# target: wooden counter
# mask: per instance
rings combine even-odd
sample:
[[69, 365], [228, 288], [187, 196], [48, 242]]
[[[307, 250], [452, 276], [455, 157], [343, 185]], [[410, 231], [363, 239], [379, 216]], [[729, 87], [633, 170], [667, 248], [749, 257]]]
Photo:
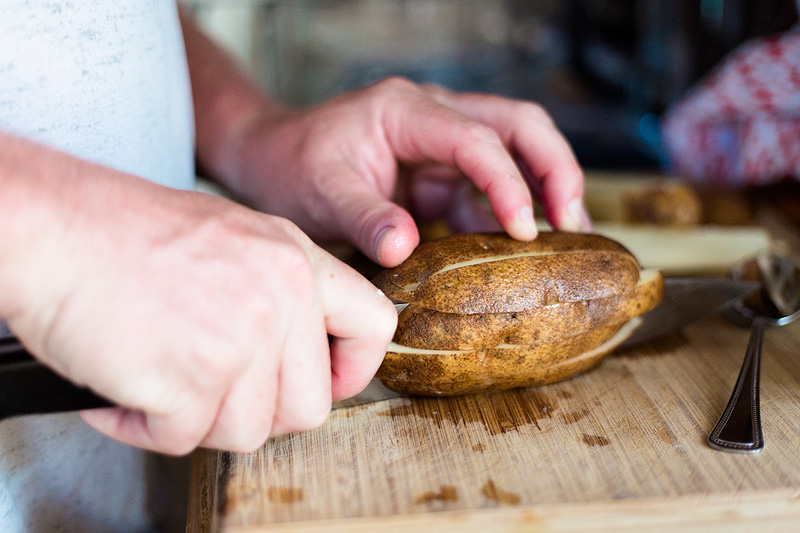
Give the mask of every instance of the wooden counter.
[[[748, 341], [748, 330], [734, 326], [721, 317], [711, 317], [664, 338], [608, 357], [596, 369], [564, 382], [544, 387], [448, 399], [399, 399], [334, 411], [326, 424], [315, 431], [274, 438], [256, 453], [244, 455], [203, 451], [195, 454], [188, 531], [428, 531], [579, 531], [590, 530], [705, 531], [798, 530], [800, 526], [800, 322], [766, 331], [762, 372], [762, 409], [765, 449], [758, 455], [735, 455], [711, 450], [705, 442], [730, 394]], [[797, 241], [792, 232], [774, 226], [780, 237]]]

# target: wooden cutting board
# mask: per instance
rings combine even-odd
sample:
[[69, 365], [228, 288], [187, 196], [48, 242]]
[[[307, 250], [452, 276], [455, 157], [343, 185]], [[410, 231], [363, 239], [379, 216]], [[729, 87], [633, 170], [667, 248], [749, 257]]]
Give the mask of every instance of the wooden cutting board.
[[762, 411], [766, 448], [758, 455], [735, 455], [711, 450], [705, 442], [731, 392], [747, 343], [748, 331], [728, 323], [723, 317], [711, 317], [668, 337], [609, 356], [599, 367], [567, 381], [543, 387], [456, 398], [399, 399], [335, 411], [325, 425], [317, 430], [270, 439], [256, 454], [234, 454], [202, 451], [195, 454], [188, 531], [579, 531], [590, 530], [707, 531], [796, 530], [800, 524], [800, 323], [766, 331], [762, 372]]

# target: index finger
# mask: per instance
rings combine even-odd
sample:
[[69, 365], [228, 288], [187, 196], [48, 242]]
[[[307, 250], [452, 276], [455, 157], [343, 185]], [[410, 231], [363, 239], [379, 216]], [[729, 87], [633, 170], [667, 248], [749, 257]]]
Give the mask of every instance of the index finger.
[[328, 333], [334, 337], [330, 349], [331, 359], [332, 396], [334, 400], [347, 398], [363, 390], [375, 374], [383, 359], [396, 327], [397, 315], [392, 304], [381, 291], [352, 268], [320, 249], [316, 261], [318, 276], [318, 287]]
[[485, 94], [453, 93], [437, 87], [428, 87], [429, 91], [440, 101], [472, 119], [489, 125], [497, 131], [503, 141], [517, 156], [523, 172], [533, 188], [540, 190], [548, 218], [556, 228], [575, 231], [591, 229], [591, 224], [583, 206], [583, 173], [569, 144], [550, 117], [541, 107], [534, 103], [514, 100]]
[[532, 201], [530, 191], [521, 173], [497, 132], [492, 128], [432, 99], [428, 94], [412, 84], [400, 88], [401, 99], [406, 105], [389, 105], [382, 117], [385, 135], [396, 157], [405, 162], [418, 163], [439, 163], [456, 167], [472, 181], [487, 197], [498, 222], [513, 237], [520, 240], [530, 240], [535, 238], [537, 231], [534, 223]]

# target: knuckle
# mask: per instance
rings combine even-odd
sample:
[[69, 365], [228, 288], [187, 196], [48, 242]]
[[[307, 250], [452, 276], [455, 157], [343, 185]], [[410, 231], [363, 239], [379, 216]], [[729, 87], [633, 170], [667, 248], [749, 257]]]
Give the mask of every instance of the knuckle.
[[288, 274], [281, 282], [285, 283], [292, 293], [301, 301], [309, 299], [312, 295], [316, 286], [313, 279], [314, 275], [314, 269], [309, 259], [305, 255], [293, 254], [284, 260], [285, 267]]
[[501, 141], [497, 132], [490, 127], [481, 123], [473, 121], [468, 121], [463, 124], [461, 137], [467, 145], [478, 143], [500, 143]]
[[281, 217], [270, 217], [271, 224], [275, 227], [276, 231], [290, 239], [297, 239], [304, 235], [302, 231], [296, 224], [287, 218]]
[[331, 406], [330, 402], [320, 402], [311, 409], [310, 409], [303, 418], [303, 424], [306, 430], [314, 429], [320, 427], [325, 423], [329, 416], [331, 411]]
[[572, 181], [579, 184], [582, 188], [583, 178], [584, 180], [583, 170], [578, 161], [573, 156], [568, 160], [566, 171], [566, 175], [570, 176], [574, 179]]
[[242, 436], [236, 441], [227, 447], [229, 451], [237, 453], [251, 453], [259, 449], [266, 441], [269, 437], [269, 428], [265, 431], [252, 432], [251, 434]]
[[377, 82], [374, 86], [375, 90], [382, 94], [387, 94], [392, 95], [398, 93], [413, 91], [415, 92], [419, 90], [419, 88], [413, 81], [401, 76], [392, 76]]
[[294, 408], [292, 412], [280, 413], [277, 417], [278, 422], [272, 429], [271, 435], [286, 434], [307, 431], [315, 429], [323, 425], [326, 421], [330, 413], [332, 405], [329, 398], [325, 401], [319, 400], [312, 403], [309, 403], [302, 408]]
[[198, 424], [191, 426], [183, 426], [179, 423], [171, 422], [167, 433], [159, 433], [155, 440], [157, 451], [168, 455], [177, 456], [184, 456], [192, 452], [201, 442], [207, 430]]
[[432, 95], [442, 95], [448, 92], [443, 86], [437, 83], [433, 82], [424, 82], [420, 83], [419, 87], [425, 92]]
[[309, 281], [314, 275], [314, 267], [311, 260], [303, 249], [293, 243], [283, 242], [275, 245], [271, 251], [271, 260], [278, 270], [287, 274], [284, 279], [289, 285], [307, 286]]
[[522, 102], [518, 111], [519, 112], [518, 116], [522, 117], [524, 120], [529, 121], [541, 122], [550, 125], [554, 124], [552, 117], [542, 106], [532, 102]]
[[177, 456], [185, 456], [191, 453], [197, 446], [200, 440], [191, 440], [168, 442], [162, 452], [168, 455]]
[[192, 359], [193, 371], [191, 377], [193, 387], [198, 395], [202, 391], [209, 391], [221, 389], [228, 384], [233, 382], [246, 365], [248, 357], [241, 355], [247, 351], [235, 349], [234, 345], [241, 344], [238, 340], [232, 342], [222, 338], [210, 338], [204, 349], [198, 349]]

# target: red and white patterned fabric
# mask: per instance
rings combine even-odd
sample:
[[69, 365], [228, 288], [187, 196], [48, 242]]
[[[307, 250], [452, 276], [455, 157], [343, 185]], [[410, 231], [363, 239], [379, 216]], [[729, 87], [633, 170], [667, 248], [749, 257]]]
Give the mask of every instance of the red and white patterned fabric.
[[800, 27], [781, 35], [747, 42], [735, 51], [665, 114], [662, 129], [662, 139], [674, 173], [692, 181], [744, 187], [764, 184], [788, 178], [800, 179]]

